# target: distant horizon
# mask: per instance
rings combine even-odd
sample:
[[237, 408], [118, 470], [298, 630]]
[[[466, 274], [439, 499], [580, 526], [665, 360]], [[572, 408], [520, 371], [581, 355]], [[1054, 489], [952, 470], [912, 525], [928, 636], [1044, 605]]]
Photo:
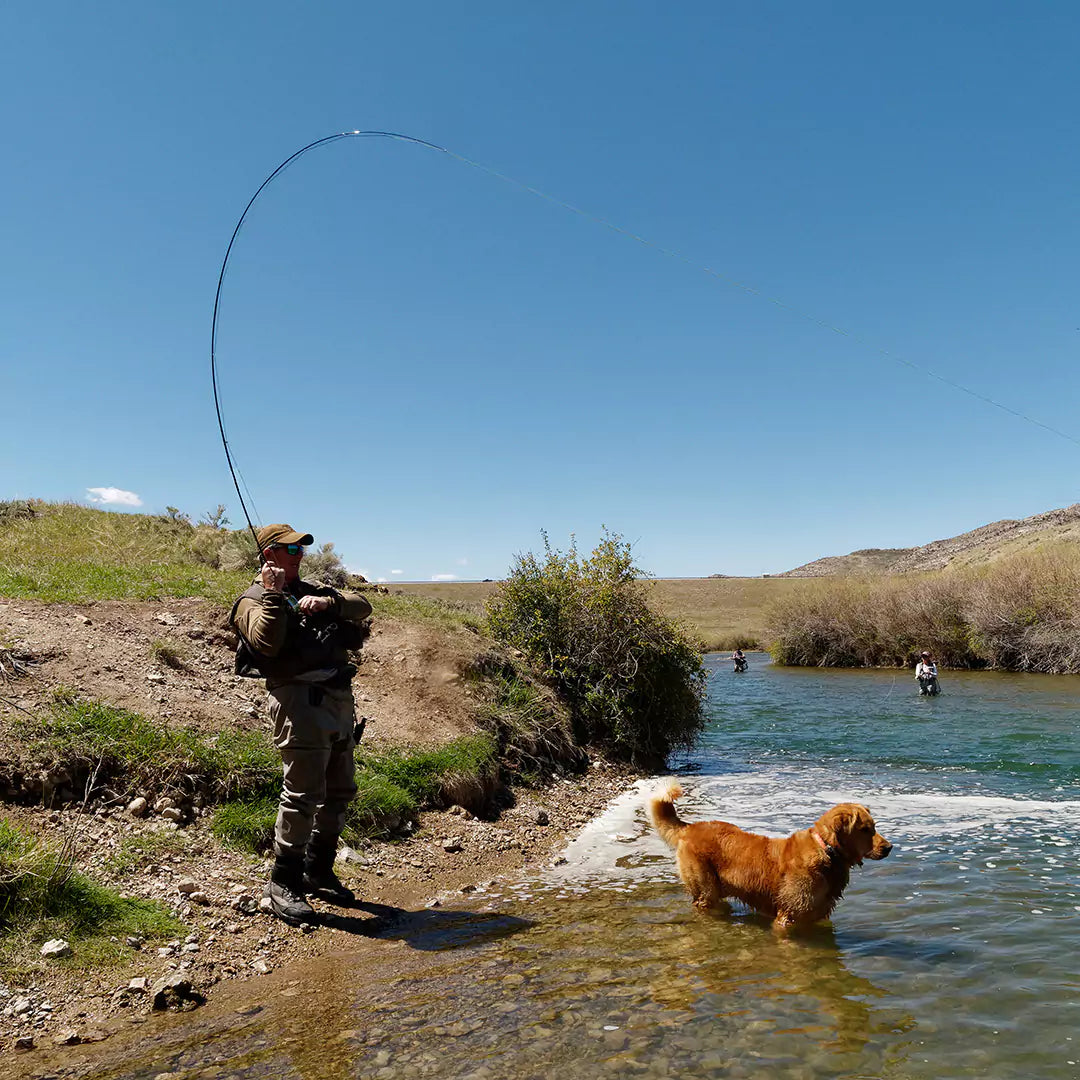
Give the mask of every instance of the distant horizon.
[[[782, 570], [753, 574], [726, 573], [721, 571], [699, 574], [672, 574], [656, 572], [645, 569], [640, 580], [693, 581], [713, 579], [750, 580], [778, 577], [820, 561], [830, 559], [840, 559], [866, 552], [891, 552], [917, 550], [934, 544], [947, 542], [989, 526], [1006, 522], [1021, 522], [1032, 518], [1080, 508], [1080, 502], [1061, 507], [1054, 507], [1023, 518], [1004, 518], [987, 521], [946, 537], [940, 537], [912, 545], [865, 548], [853, 548], [841, 553], [816, 556]], [[347, 573], [365, 577], [368, 584], [389, 586], [396, 585], [471, 584], [499, 583], [506, 580], [506, 574], [477, 577], [442, 574], [430, 577], [414, 577], [398, 576], [371, 578], [363, 571], [351, 566], [343, 559]], [[131, 516], [167, 517], [171, 515], [143, 507], [126, 505], [100, 506], [91, 501], [72, 499], [51, 500], [18, 495], [0, 502], [40, 502], [44, 504], [70, 504], [107, 513], [119, 513]], [[224, 528], [234, 532], [248, 532], [248, 524], [237, 525], [230, 520]], [[204, 523], [180, 509], [180, 516], [194, 527]], [[310, 550], [316, 551], [323, 545], [317, 541]], [[336, 542], [331, 540], [336, 554], [340, 555]]]

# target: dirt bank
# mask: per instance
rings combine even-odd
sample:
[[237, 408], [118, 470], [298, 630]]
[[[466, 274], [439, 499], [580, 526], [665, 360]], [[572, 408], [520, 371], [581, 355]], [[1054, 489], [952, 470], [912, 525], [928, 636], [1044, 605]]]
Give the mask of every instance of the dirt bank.
[[[67, 802], [56, 808], [10, 804], [0, 807], [2, 815], [50, 840], [71, 844], [77, 869], [129, 896], [163, 901], [180, 919], [184, 930], [169, 942], [119, 941], [88, 973], [73, 959], [50, 960], [36, 957], [23, 976], [0, 983], [0, 1048], [34, 1050], [103, 1038], [133, 1016], [151, 1013], [155, 985], [164, 979], [189, 981], [195, 995], [211, 996], [226, 982], [263, 978], [291, 963], [349, 948], [350, 941], [366, 940], [373, 914], [318, 906], [326, 921], [311, 931], [289, 927], [258, 911], [268, 861], [224, 847], [209, 833], [209, 808], [196, 808], [186, 825], [152, 812], [135, 819], [121, 806]], [[191, 724], [207, 730], [268, 725], [261, 685], [235, 677], [221, 613], [194, 601], [44, 605], [26, 601], [0, 601], [0, 645], [26, 672], [0, 683], [0, 758], [11, 762], [20, 750], [11, 730], [13, 717], [44, 706], [59, 686], [172, 723]], [[369, 842], [338, 863], [340, 872], [362, 900], [391, 909], [418, 910], [507, 874], [550, 862], [569, 838], [632, 780], [631, 771], [594, 757], [584, 774], [564, 776], [545, 789], [513, 788], [511, 805], [483, 821], [459, 807], [422, 813], [413, 832], [394, 843]], [[381, 618], [364, 650], [355, 688], [359, 711], [370, 718], [365, 741], [384, 746], [430, 745], [477, 730], [476, 703], [463, 672], [488, 645], [470, 630]]]

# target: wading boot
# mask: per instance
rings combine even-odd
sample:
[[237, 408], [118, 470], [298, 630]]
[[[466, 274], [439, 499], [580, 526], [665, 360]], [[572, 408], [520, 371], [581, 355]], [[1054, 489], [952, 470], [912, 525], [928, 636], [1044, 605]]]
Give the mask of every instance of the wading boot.
[[303, 884], [303, 864], [301, 859], [297, 857], [290, 858], [278, 855], [271, 871], [270, 880], [264, 891], [264, 897], [269, 899], [271, 912], [290, 925], [298, 926], [304, 923], [314, 923], [317, 915], [306, 901]]
[[303, 884], [308, 893], [337, 906], [348, 907], [355, 904], [356, 898], [352, 890], [343, 884], [334, 872], [334, 863], [336, 848], [336, 843], [334, 847], [326, 848], [309, 849], [305, 865]]

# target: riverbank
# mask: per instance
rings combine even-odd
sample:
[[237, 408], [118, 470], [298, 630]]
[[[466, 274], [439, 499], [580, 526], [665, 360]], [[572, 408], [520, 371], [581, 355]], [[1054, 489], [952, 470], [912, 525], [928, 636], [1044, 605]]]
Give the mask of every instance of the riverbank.
[[[482, 676], [493, 669], [503, 681], [515, 660], [477, 632], [474, 622], [438, 605], [378, 595], [375, 628], [362, 653], [354, 687], [359, 711], [369, 719], [361, 750], [383, 760], [482, 736], [498, 742], [497, 767], [481, 787], [450, 784], [377, 838], [358, 836], [338, 871], [368, 907], [347, 911], [317, 905], [328, 918], [312, 932], [292, 928], [258, 910], [269, 861], [220, 840], [213, 830], [219, 795], [191, 781], [191, 764], [163, 769], [161, 759], [108, 758], [102, 743], [70, 742], [85, 735], [80, 714], [67, 718], [62, 743], [51, 726], [56, 700], [100, 702], [160, 737], [176, 737], [180, 747], [262, 746], [269, 724], [261, 685], [233, 676], [231, 643], [219, 608], [197, 599], [50, 605], [31, 600], [0, 600], [0, 643], [6, 667], [0, 697], [0, 825], [46, 850], [63, 850], [67, 866], [116, 897], [154, 904], [171, 928], [164, 934], [117, 933], [85, 947], [70, 942], [71, 955], [42, 956], [43, 933], [1, 934], [0, 1049], [35, 1049], [102, 1039], [134, 1017], [145, 1018], [167, 999], [166, 983], [190, 985], [178, 995], [190, 1003], [293, 964], [348, 949], [397, 912], [416, 911], [523, 869], [543, 865], [636, 774], [573, 745], [573, 757], [530, 772], [508, 725], [513, 721]], [[552, 713], [548, 733], [565, 733], [565, 718]], [[540, 695], [521, 670], [515, 687]]]
[[[211, 836], [206, 818], [182, 830], [161, 822], [134, 823], [124, 813], [86, 814], [76, 809], [4, 808], [4, 815], [46, 839], [73, 838], [77, 864], [94, 870], [95, 879], [133, 896], [160, 901], [180, 920], [185, 931], [162, 943], [117, 942], [114, 953], [89, 970], [65, 959], [40, 962], [26, 978], [0, 980], [0, 1047], [38, 1049], [103, 1040], [135, 1017], [144, 1018], [154, 1011], [154, 988], [170, 981], [190, 983], [189, 997], [211, 997], [227, 984], [265, 977], [290, 965], [349, 950], [395, 914], [437, 906], [501, 878], [553, 862], [564, 845], [636, 777], [628, 768], [594, 757], [584, 775], [566, 777], [543, 789], [515, 789], [514, 804], [492, 820], [481, 820], [459, 807], [421, 813], [416, 829], [406, 838], [392, 843], [371, 841], [339, 858], [338, 871], [364, 905], [389, 909], [377, 915], [363, 908], [339, 909], [313, 901], [326, 922], [312, 930], [293, 928], [258, 909], [270, 862], [224, 847]], [[133, 869], [101, 854], [139, 848], [156, 853], [148, 863]]]

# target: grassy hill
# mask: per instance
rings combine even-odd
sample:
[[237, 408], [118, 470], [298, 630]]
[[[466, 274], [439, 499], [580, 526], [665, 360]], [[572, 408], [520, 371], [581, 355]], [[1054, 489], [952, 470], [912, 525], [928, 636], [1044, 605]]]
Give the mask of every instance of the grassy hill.
[[248, 565], [255, 544], [242, 532], [192, 524], [182, 517], [109, 512], [76, 504], [25, 501], [0, 503], [0, 523], [5, 533], [6, 557], [0, 565], [0, 597], [76, 603], [98, 600], [143, 600], [200, 597], [227, 605], [248, 586], [252, 575]]
[[805, 564], [778, 576], [784, 578], [797, 578], [918, 573], [953, 567], [976, 566], [1030, 550], [1047, 541], [1080, 542], [1080, 503], [1018, 520], [1007, 519], [991, 523], [953, 537], [934, 541], [917, 547], [889, 549], [862, 549], [843, 556], [828, 556]]

